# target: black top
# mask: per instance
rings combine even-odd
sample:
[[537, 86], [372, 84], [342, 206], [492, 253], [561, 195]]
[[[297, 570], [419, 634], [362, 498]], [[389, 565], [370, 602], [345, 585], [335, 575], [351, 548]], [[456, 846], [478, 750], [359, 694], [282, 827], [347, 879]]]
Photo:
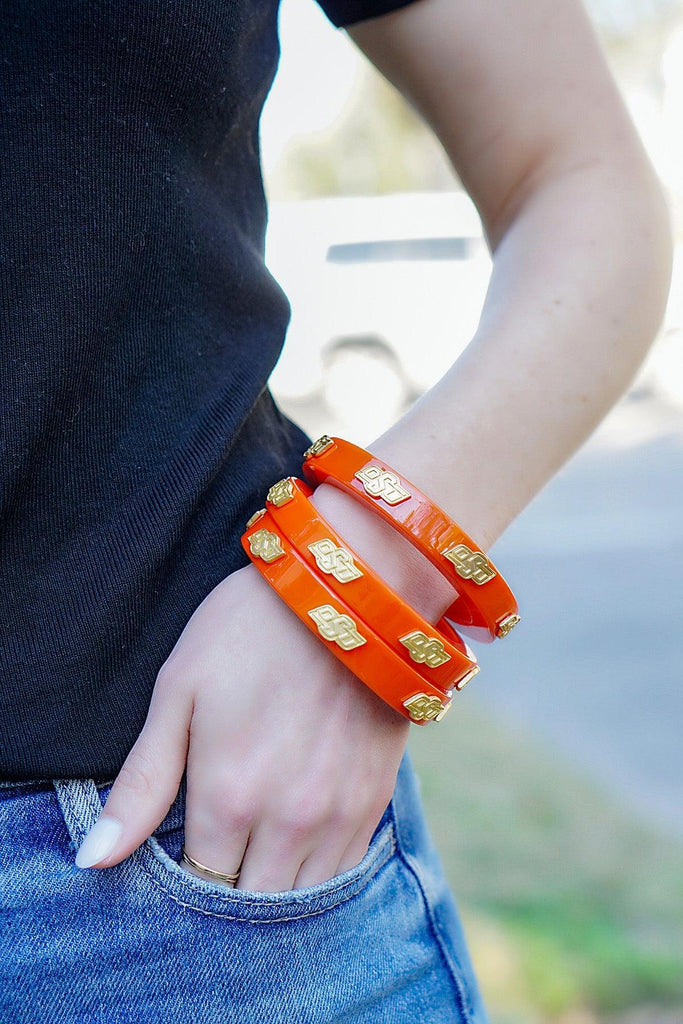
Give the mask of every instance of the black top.
[[[278, 63], [277, 0], [88, 0], [0, 0], [0, 778], [10, 780], [64, 777], [114, 778], [143, 725], [157, 673], [197, 605], [217, 583], [246, 562], [239, 540], [246, 518], [261, 504], [268, 486], [284, 474], [298, 473], [308, 438], [276, 409], [266, 385], [282, 346], [290, 311], [286, 296], [263, 264], [266, 211], [260, 164], [258, 121]], [[317, 0], [335, 25], [343, 25], [403, 6], [411, 0]]]

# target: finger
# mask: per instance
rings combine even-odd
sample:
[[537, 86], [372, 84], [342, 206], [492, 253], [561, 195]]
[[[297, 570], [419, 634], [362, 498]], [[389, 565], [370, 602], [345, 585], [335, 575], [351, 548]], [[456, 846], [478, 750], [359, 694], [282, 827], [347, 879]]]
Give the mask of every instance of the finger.
[[266, 825], [259, 825], [255, 829], [250, 838], [244, 857], [241, 872], [235, 888], [263, 892], [274, 892], [290, 890], [294, 887], [294, 882], [302, 863], [310, 850], [310, 843], [304, 847], [301, 843], [292, 843], [283, 838], [281, 833]]
[[372, 824], [366, 824], [359, 828], [343, 852], [339, 860], [336, 873], [340, 874], [358, 865], [363, 859], [368, 851], [377, 823]]
[[319, 846], [303, 862], [296, 877], [292, 888], [301, 888], [313, 886], [330, 880], [340, 873], [339, 864], [347, 846], [345, 837], [338, 835]]
[[192, 697], [178, 688], [170, 688], [157, 680], [144, 726], [113, 784], [102, 812], [80, 846], [76, 859], [77, 867], [110, 867], [125, 859], [149, 836], [165, 817], [178, 792], [187, 756], [189, 726], [192, 710]]
[[214, 686], [196, 701], [190, 731], [190, 741], [187, 764], [187, 785], [184, 830], [184, 846], [190, 857], [212, 870], [232, 874], [239, 871], [260, 808], [254, 795], [260, 788], [254, 767], [240, 744], [244, 742], [241, 734], [226, 717], [226, 699], [219, 686]]
[[[216, 771], [208, 771], [205, 761], [197, 767], [189, 756], [185, 818], [185, 850], [195, 860], [210, 870], [230, 874], [239, 872], [249, 840], [254, 814], [254, 803], [244, 798], [234, 774], [228, 774], [226, 785], [221, 785]], [[181, 866], [194, 874], [231, 887], [233, 883], [206, 875], [184, 862]]]

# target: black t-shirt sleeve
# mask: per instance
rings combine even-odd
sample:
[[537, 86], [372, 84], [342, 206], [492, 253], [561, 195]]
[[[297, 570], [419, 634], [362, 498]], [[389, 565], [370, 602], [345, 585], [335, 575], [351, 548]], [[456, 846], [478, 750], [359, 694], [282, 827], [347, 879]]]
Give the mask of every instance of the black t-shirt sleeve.
[[362, 20], [372, 18], [406, 6], [417, 0], [317, 0], [317, 2], [332, 23], [337, 27], [345, 27]]

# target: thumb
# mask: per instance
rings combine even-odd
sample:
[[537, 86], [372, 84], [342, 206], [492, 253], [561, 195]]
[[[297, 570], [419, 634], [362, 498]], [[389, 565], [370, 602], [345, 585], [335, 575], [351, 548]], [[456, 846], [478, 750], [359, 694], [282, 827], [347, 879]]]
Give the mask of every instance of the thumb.
[[75, 863], [78, 868], [114, 866], [126, 858], [149, 836], [165, 817], [178, 792], [187, 757], [193, 702], [190, 693], [182, 694], [177, 687], [162, 691], [157, 680], [145, 724], [113, 784], [102, 812], [87, 834], [78, 851]]

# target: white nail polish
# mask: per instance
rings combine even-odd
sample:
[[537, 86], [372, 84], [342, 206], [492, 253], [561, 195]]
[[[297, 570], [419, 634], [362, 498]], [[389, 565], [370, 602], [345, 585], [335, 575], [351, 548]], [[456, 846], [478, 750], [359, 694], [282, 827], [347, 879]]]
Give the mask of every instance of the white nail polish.
[[119, 820], [109, 816], [101, 816], [91, 828], [87, 834], [77, 853], [75, 861], [76, 866], [80, 868], [87, 868], [99, 862], [112, 852], [123, 830], [123, 825]]

